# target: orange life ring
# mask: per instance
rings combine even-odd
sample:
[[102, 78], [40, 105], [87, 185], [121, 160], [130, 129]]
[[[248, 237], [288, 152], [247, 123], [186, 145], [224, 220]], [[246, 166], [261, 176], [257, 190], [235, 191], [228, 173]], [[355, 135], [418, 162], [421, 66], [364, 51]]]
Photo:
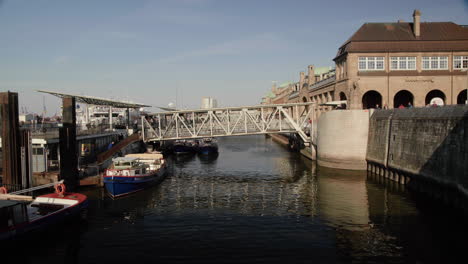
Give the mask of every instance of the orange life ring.
[[64, 184], [62, 183], [58, 184], [56, 184], [55, 187], [55, 192], [60, 195], [63, 195], [65, 192], [66, 188]]
[[1, 187], [0, 188], [0, 194], [7, 194], [8, 192], [7, 188], [3, 186]]

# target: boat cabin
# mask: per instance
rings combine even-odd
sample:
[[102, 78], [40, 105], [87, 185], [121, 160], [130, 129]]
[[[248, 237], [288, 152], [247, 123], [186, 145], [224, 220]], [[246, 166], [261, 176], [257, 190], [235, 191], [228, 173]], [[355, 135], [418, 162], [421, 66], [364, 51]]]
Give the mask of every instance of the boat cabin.
[[111, 168], [107, 170], [107, 175], [112, 176], [136, 176], [146, 174], [149, 170], [149, 165], [141, 162], [139, 158], [131, 157], [119, 157], [113, 159], [113, 164]]
[[7, 200], [0, 200], [0, 230], [5, 230], [13, 227], [13, 226], [28, 222], [27, 203], [19, 201]]

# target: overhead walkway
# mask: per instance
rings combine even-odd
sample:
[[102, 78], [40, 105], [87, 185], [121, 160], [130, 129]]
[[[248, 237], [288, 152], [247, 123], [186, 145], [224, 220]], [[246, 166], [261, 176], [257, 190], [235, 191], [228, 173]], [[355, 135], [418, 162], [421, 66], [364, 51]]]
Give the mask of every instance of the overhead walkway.
[[314, 102], [306, 102], [304, 103], [281, 104], [234, 107], [206, 109], [187, 110], [162, 112], [149, 114], [147, 117], [142, 117], [142, 137], [144, 141], [157, 141], [200, 138], [266, 134], [285, 133], [297, 133], [308, 146], [311, 141], [310, 132], [310, 127], [314, 127]]

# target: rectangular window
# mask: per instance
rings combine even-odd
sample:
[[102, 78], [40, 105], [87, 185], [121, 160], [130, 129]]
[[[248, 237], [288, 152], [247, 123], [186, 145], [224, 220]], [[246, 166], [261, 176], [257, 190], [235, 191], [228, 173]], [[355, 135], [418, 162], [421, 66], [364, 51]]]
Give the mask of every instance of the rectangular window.
[[442, 56], [436, 57], [438, 56], [433, 56], [431, 57], [422, 57], [423, 64], [422, 65], [423, 70], [447, 70], [448, 68], [448, 56]]
[[359, 57], [359, 70], [362, 71], [385, 70], [384, 63], [384, 57]]
[[454, 69], [468, 69], [468, 56], [454, 56]]
[[391, 57], [391, 70], [416, 70], [416, 57]]

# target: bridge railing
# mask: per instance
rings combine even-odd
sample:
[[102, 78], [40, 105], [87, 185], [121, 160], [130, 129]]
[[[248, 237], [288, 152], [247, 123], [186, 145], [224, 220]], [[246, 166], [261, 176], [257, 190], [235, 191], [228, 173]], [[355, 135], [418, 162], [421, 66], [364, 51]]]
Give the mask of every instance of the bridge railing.
[[251, 106], [205, 109], [187, 110], [167, 112], [154, 113], [142, 118], [141, 124], [143, 141], [156, 141], [210, 137], [216, 137], [246, 135], [281, 133], [298, 133], [301, 138], [306, 142], [310, 142], [309, 132], [311, 124], [314, 122], [314, 103], [310, 102], [304, 103], [284, 104]]

